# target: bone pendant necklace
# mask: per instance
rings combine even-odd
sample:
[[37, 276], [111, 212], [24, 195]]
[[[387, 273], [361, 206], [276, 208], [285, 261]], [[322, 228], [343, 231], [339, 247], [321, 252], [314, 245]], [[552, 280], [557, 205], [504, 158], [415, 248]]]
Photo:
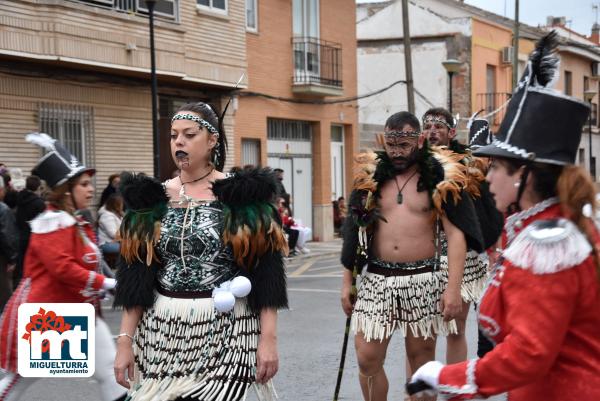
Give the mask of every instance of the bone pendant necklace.
[[397, 203], [402, 205], [403, 201], [403, 196], [402, 192], [408, 183], [417, 172], [419, 170], [415, 169], [415, 170], [404, 183], [401, 188], [399, 185], [397, 180], [397, 176], [394, 177], [394, 181], [396, 184], [398, 190], [397, 199]]

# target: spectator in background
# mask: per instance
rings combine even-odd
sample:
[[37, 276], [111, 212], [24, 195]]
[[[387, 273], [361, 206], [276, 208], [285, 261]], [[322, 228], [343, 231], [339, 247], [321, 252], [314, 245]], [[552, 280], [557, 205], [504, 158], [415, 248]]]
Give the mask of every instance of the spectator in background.
[[4, 179], [0, 179], [0, 314], [12, 292], [11, 274], [14, 269], [17, 258], [18, 236], [13, 213], [10, 209], [3, 201], [6, 191]]
[[276, 196], [279, 197], [284, 197], [287, 193], [283, 183], [284, 175], [284, 170], [280, 168], [276, 168], [273, 170], [275, 174], [277, 179], [277, 183]]
[[15, 270], [12, 277], [13, 283], [13, 288], [16, 288], [22, 277], [23, 271], [24, 258], [28, 245], [31, 232], [29, 222], [45, 210], [45, 201], [40, 197], [41, 185], [41, 181], [39, 177], [33, 175], [26, 178], [25, 183], [25, 189], [18, 192], [17, 196], [16, 219], [16, 224], [19, 235], [18, 253]]
[[24, 178], [22, 170], [19, 168], [11, 168], [9, 170], [11, 178], [11, 188], [18, 193], [24, 189], [25, 189], [26, 185], [26, 179]]
[[109, 183], [105, 188], [102, 193], [100, 201], [99, 207], [102, 207], [105, 203], [109, 196], [117, 192], [118, 192], [118, 188], [120, 183], [120, 175], [118, 174], [113, 174], [109, 176], [108, 181]]
[[342, 224], [343, 222], [343, 221], [347, 216], [347, 207], [345, 202], [345, 198], [343, 196], [338, 198], [338, 203], [340, 215], [342, 219]]
[[100, 248], [104, 254], [117, 254], [120, 250], [120, 245], [118, 241], [116, 241], [116, 235], [119, 229], [124, 214], [123, 207], [123, 199], [121, 195], [117, 193], [114, 193], [109, 196], [104, 205], [99, 211], [98, 220], [98, 240]]
[[334, 231], [339, 234], [340, 234], [343, 220], [341, 216], [340, 208], [339, 205], [339, 201], [334, 200], [333, 202], [332, 200], [333, 211], [333, 215]]
[[282, 226], [284, 231], [288, 236], [288, 244], [289, 252], [288, 256], [294, 256], [297, 254], [296, 247], [298, 240], [300, 232], [292, 227], [295, 223], [291, 215], [291, 211], [287, 205], [289, 204], [284, 197], [279, 197], [277, 201], [277, 206], [282, 222]]
[[1, 174], [0, 176], [3, 180], [4, 193], [4, 197], [3, 201], [10, 209], [14, 209], [16, 206], [16, 200], [17, 192], [13, 189], [12, 184], [12, 178], [8, 170]]

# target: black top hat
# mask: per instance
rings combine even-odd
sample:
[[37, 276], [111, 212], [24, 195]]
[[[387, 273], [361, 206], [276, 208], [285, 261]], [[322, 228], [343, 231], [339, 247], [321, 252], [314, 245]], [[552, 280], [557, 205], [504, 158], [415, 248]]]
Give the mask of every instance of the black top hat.
[[32, 174], [37, 176], [44, 180], [50, 188], [54, 188], [66, 182], [70, 179], [78, 176], [84, 173], [91, 175], [95, 175], [95, 170], [91, 168], [86, 167], [79, 162], [77, 158], [73, 155], [55, 139], [44, 133], [31, 133], [26, 136], [26, 140], [43, 148], [48, 152], [41, 158], [32, 170]]
[[535, 50], [531, 53], [527, 67], [507, 107], [507, 111], [493, 142], [474, 151], [473, 155], [500, 157], [562, 165], [574, 164], [582, 132], [582, 128], [589, 114], [590, 107], [580, 100], [567, 96], [550, 88], [558, 75], [558, 58], [555, 53], [558, 43], [556, 31], [552, 31], [537, 42]]
[[492, 141], [491, 133], [489, 129], [489, 122], [482, 118], [477, 118], [477, 116], [482, 110], [475, 113], [469, 120], [467, 124], [469, 131], [469, 147], [473, 150], [478, 149], [483, 146], [489, 145]]

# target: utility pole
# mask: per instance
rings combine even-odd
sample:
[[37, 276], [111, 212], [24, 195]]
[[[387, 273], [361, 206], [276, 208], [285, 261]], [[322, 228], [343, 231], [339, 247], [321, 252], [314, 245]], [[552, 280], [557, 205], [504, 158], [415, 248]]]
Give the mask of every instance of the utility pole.
[[146, 4], [148, 9], [149, 19], [150, 48], [151, 64], [151, 76], [152, 126], [153, 148], [153, 167], [154, 177], [160, 180], [162, 180], [160, 173], [160, 140], [158, 126], [157, 84], [156, 69], [155, 47], [154, 34], [154, 10], [157, 0], [146, 0]]
[[512, 86], [514, 88], [516, 88], [519, 77], [518, 74], [518, 68], [519, 62], [518, 58], [519, 50], [519, 0], [515, 0], [515, 18], [513, 36], [513, 63]]
[[414, 93], [413, 84], [412, 64], [411, 53], [411, 40], [409, 27], [408, 4], [408, 0], [402, 0], [402, 12], [403, 34], [403, 38], [405, 58], [406, 82], [407, 93], [408, 111], [413, 114], [415, 113]]

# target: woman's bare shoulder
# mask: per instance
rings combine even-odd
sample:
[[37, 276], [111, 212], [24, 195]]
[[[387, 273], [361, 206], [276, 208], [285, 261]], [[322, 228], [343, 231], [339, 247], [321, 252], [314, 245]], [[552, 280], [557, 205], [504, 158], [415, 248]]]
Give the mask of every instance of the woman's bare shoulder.
[[176, 199], [181, 186], [179, 178], [175, 178], [164, 181], [164, 185], [165, 191], [167, 195], [170, 199]]
[[219, 180], [224, 179], [229, 177], [229, 175], [225, 173], [218, 171], [215, 170], [213, 173], [214, 180]]

